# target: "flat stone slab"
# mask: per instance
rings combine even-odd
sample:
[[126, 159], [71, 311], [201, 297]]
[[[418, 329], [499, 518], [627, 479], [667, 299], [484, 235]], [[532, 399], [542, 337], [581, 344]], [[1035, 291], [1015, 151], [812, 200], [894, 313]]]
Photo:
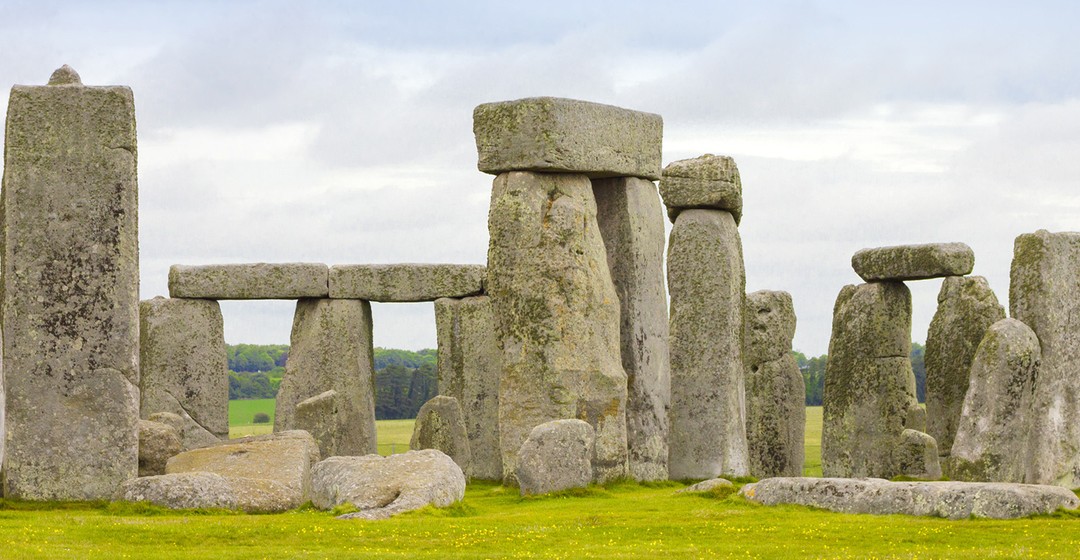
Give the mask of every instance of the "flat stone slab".
[[250, 263], [191, 266], [187, 265], [173, 265], [170, 269], [168, 283], [171, 298], [194, 298], [224, 300], [325, 298], [329, 295], [327, 265], [318, 263]]
[[997, 483], [947, 482], [895, 482], [874, 478], [849, 479], [845, 478], [821, 478], [783, 477], [766, 479], [743, 487], [739, 494], [749, 500], [766, 505], [793, 504], [815, 507], [843, 513], [896, 514], [943, 517], [950, 519], [965, 519], [972, 516], [999, 519], [1008, 519], [1055, 512], [1058, 508], [1075, 509], [1080, 505], [1080, 499], [1069, 490], [1055, 486]]
[[737, 224], [741, 221], [742, 209], [742, 188], [740, 176], [735, 161], [731, 157], [706, 154], [697, 158], [679, 160], [671, 163], [664, 168], [659, 188], [662, 199], [668, 210], [668, 217], [672, 223], [683, 209], [702, 208], [724, 210], [732, 213]]
[[558, 172], [586, 174], [591, 178], [630, 176], [658, 180], [661, 175], [662, 118], [658, 115], [590, 102], [555, 97], [538, 97], [483, 104], [474, 109], [473, 128], [479, 157], [478, 166], [480, 171], [495, 175], [510, 171]]
[[963, 276], [971, 273], [974, 265], [974, 252], [968, 245], [959, 242], [912, 245], [905, 245], [863, 249], [856, 252], [852, 258], [852, 266], [856, 273], [865, 281], [895, 281], [918, 280], [954, 276]]
[[440, 298], [461, 298], [482, 293], [486, 267], [482, 265], [435, 264], [379, 264], [375, 265], [336, 265], [329, 268], [329, 297], [333, 299], [360, 299], [379, 302], [414, 302], [433, 301]]

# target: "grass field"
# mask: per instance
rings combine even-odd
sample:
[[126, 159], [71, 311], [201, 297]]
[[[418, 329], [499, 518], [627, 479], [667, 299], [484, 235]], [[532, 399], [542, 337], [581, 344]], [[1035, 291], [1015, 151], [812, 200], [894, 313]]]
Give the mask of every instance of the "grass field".
[[[230, 438], [267, 434], [273, 432], [274, 405], [275, 399], [256, 399], [254, 400], [235, 400], [229, 401], [229, 414]], [[376, 422], [378, 452], [382, 455], [386, 455], [408, 451], [413, 428], [414, 420], [384, 420]], [[272, 421], [268, 424], [254, 424], [253, 419], [254, 415], [259, 412], [267, 413]]]

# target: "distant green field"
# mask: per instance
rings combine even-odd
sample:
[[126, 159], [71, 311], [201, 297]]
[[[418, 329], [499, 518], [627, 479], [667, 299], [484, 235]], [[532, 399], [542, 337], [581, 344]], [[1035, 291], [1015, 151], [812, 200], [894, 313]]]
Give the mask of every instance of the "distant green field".
[[[275, 399], [256, 399], [254, 400], [235, 400], [229, 401], [229, 414], [230, 438], [236, 438], [255, 435], [262, 435], [272, 433], [273, 426]], [[403, 420], [381, 420], [376, 422], [378, 452], [382, 455], [387, 455], [408, 451], [414, 423], [412, 419]], [[267, 413], [272, 420], [267, 424], [254, 424], [253, 419], [254, 415], [259, 412]]]
[[270, 418], [269, 424], [272, 426], [274, 418], [275, 399], [269, 399], [235, 400], [229, 400], [229, 427], [248, 426], [256, 425], [253, 419], [255, 414], [261, 412], [268, 414]]
[[803, 470], [804, 476], [813, 477], [818, 477], [822, 476], [821, 461], [822, 406], [806, 407], [806, 421], [804, 446], [805, 452], [804, 468]]

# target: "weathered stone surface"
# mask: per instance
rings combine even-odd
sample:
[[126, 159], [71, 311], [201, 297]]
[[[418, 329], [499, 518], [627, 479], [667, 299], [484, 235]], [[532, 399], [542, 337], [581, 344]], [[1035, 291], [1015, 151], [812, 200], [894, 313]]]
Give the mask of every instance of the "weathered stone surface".
[[948, 482], [894, 482], [873, 478], [852, 479], [844, 478], [771, 478], [743, 486], [739, 493], [750, 500], [767, 505], [797, 504], [847, 513], [899, 514], [942, 517], [953, 520], [974, 517], [1008, 519], [1050, 513], [1060, 508], [1075, 509], [1080, 505], [1080, 500], [1071, 492], [1062, 488], [1050, 486], [992, 483]]
[[382, 265], [336, 265], [329, 268], [329, 298], [358, 299], [380, 302], [410, 302], [433, 301], [439, 298], [458, 298], [481, 294], [483, 290], [483, 281], [486, 275], [486, 266], [480, 265], [431, 264], [386, 264]]
[[1038, 338], [1041, 348], [1041, 362], [1032, 400], [1033, 417], [1030, 427], [1030, 441], [1031, 461], [1026, 482], [1059, 485], [1073, 489], [1080, 486], [1080, 374], [1080, 298], [1080, 233], [1054, 233], [1040, 230], [1035, 233], [1020, 235], [1015, 241], [1010, 284], [1010, 315], [1030, 326]]
[[552, 421], [536, 426], [518, 451], [516, 466], [516, 476], [520, 486], [521, 495], [542, 494], [587, 486], [593, 479], [591, 460], [595, 438], [592, 426], [582, 420], [567, 419]]
[[467, 480], [461, 470], [451, 458], [438, 450], [420, 450], [382, 457], [375, 455], [355, 457], [331, 457], [318, 463], [312, 470], [313, 504], [320, 509], [330, 509], [349, 502], [362, 511], [339, 516], [339, 519], [385, 519], [397, 514], [418, 509], [430, 504], [439, 507], [446, 507], [463, 499]]
[[138, 264], [136, 130], [132, 90], [123, 86], [83, 87], [73, 71], [59, 71], [50, 86], [13, 86], [8, 103], [2, 195], [2, 280], [3, 368], [5, 399], [4, 497], [35, 500], [80, 500], [113, 498], [122, 482], [136, 475], [138, 466]]
[[670, 338], [671, 384], [669, 473], [672, 479], [704, 479], [723, 475], [743, 476], [750, 473], [745, 424], [745, 393], [742, 354], [745, 279], [741, 241], [731, 213], [715, 210], [689, 209], [680, 214], [671, 233], [668, 250], [667, 267], [670, 298]]
[[[323, 442], [334, 441], [334, 448], [323, 449], [324, 455], [361, 455], [377, 452], [374, 410], [374, 370], [370, 302], [359, 300], [305, 299], [298, 301], [292, 329], [290, 351], [275, 407], [275, 431], [296, 429], [295, 409], [300, 402], [331, 389], [338, 393], [332, 438], [324, 432], [321, 438]], [[323, 424], [332, 420], [322, 419]]]
[[139, 438], [138, 476], [143, 477], [164, 474], [166, 464], [169, 458], [181, 452], [181, 440], [179, 432], [172, 425], [141, 419], [138, 423]]
[[496, 327], [490, 298], [485, 295], [461, 299], [439, 299], [434, 302], [438, 344], [438, 393], [456, 398], [461, 406], [468, 435], [471, 454], [471, 476], [478, 479], [499, 480], [503, 478], [502, 458], [500, 446], [498, 407], [499, 381], [502, 370], [502, 348], [495, 334]]
[[914, 419], [925, 418], [911, 409], [919, 409], [915, 394], [915, 380], [910, 361], [911, 303], [910, 290], [901, 282], [881, 282], [846, 286], [840, 292], [835, 305], [823, 399], [822, 465], [824, 476], [855, 477], [874, 476], [891, 477], [904, 474], [899, 467], [897, 452], [902, 433]]
[[791, 354], [792, 344], [796, 329], [796, 317], [791, 296], [788, 292], [761, 290], [746, 295], [744, 318], [745, 323], [743, 360], [745, 364], [762, 363], [780, 359]]
[[741, 220], [742, 210], [742, 188], [740, 176], [735, 161], [731, 157], [706, 154], [697, 158], [674, 161], [664, 168], [660, 186], [660, 193], [668, 210], [668, 217], [674, 223], [679, 213], [684, 209], [697, 208], [722, 210], [732, 213], [737, 226]]
[[267, 513], [287, 511], [298, 506], [294, 492], [285, 484], [272, 480], [220, 475], [209, 472], [191, 472], [152, 476], [129, 480], [122, 486], [120, 494], [121, 499], [134, 502], [145, 501], [161, 506], [175, 509], [208, 508], [239, 509], [251, 513]]
[[746, 429], [750, 468], [750, 474], [759, 478], [774, 476], [800, 476], [804, 465], [805, 399], [805, 387], [803, 378], [794, 357], [789, 354], [779, 359], [746, 365]]
[[733, 483], [726, 479], [722, 478], [714, 478], [697, 483], [677, 491], [675, 493], [687, 493], [708, 492], [720, 488], [734, 487]]
[[440, 395], [431, 399], [422, 406], [417, 415], [410, 443], [410, 450], [433, 449], [440, 451], [451, 457], [461, 469], [466, 478], [470, 478], [472, 455], [468, 436], [461, 407], [456, 398]]
[[938, 296], [938, 307], [929, 328], [925, 346], [927, 431], [937, 442], [941, 455], [948, 455], [952, 446], [968, 386], [972, 362], [979, 344], [990, 325], [1005, 318], [1005, 312], [985, 278], [978, 276], [945, 278]]
[[180, 434], [182, 451], [189, 450], [218, 443], [222, 440], [215, 436], [197, 424], [186, 413], [182, 415], [166, 412], [157, 412], [149, 415], [147, 420], [166, 424], [172, 426]]
[[548, 421], [567, 418], [582, 418], [597, 430], [593, 472], [599, 482], [621, 477], [627, 474], [626, 398], [627, 380], [620, 360], [619, 303], [607, 265], [604, 245], [596, 221], [596, 207], [590, 180], [584, 175], [513, 172], [495, 178], [489, 215], [488, 292], [492, 299], [503, 353], [503, 371], [499, 388], [499, 417], [504, 476], [512, 484], [518, 450], [533, 427]]
[[660, 178], [662, 131], [662, 118], [658, 115], [578, 100], [548, 97], [537, 97], [478, 105], [473, 114], [473, 127], [479, 158], [478, 167], [480, 171], [495, 175], [512, 171], [581, 173], [593, 178], [631, 176], [655, 180]]
[[297, 404], [293, 421], [294, 429], [305, 431], [312, 435], [319, 447], [321, 457], [325, 458], [333, 455], [338, 446], [338, 439], [339, 435], [337, 416], [341, 405], [338, 392], [334, 390], [329, 390], [304, 400]]
[[1038, 338], [1028, 326], [1016, 319], [1001, 319], [988, 329], [974, 357], [970, 370], [970, 382], [959, 419], [948, 467], [949, 478], [957, 480], [1024, 483], [1031, 457], [1038, 451], [1031, 448], [1031, 424], [1035, 415], [1043, 413], [1032, 409], [1034, 392], [1039, 374], [1041, 352]]
[[[242, 492], [253, 496], [237, 503], [257, 502], [279, 503], [286, 509], [299, 506], [311, 496], [311, 468], [319, 459], [319, 447], [309, 433], [301, 431], [286, 431], [263, 436], [247, 437], [181, 453], [171, 458], [166, 465], [166, 474], [208, 472], [235, 479], [253, 479], [278, 483], [273, 485], [246, 481]], [[273, 492], [275, 496], [257, 496], [265, 492]]]
[[209, 300], [169, 299], [158, 297], [140, 302], [140, 336], [141, 414], [145, 418], [154, 413], [167, 412], [176, 414], [195, 424], [183, 432], [203, 428], [217, 438], [228, 438], [228, 368], [223, 328], [223, 319], [218, 302]]
[[670, 369], [669, 364], [667, 298], [663, 265], [665, 237], [661, 206], [655, 185], [644, 178], [593, 179], [593, 190], [597, 203], [597, 220], [606, 248], [608, 265], [621, 308], [621, 358], [628, 381], [627, 412], [627, 437], [630, 475], [640, 481], [664, 480], [668, 478], [668, 430], [667, 411], [670, 400]]
[[174, 265], [170, 267], [168, 283], [170, 296], [174, 298], [196, 298], [220, 300], [325, 298], [329, 295], [328, 265], [317, 263], [252, 263], [247, 264], [227, 264], [192, 266], [186, 265]]
[[852, 257], [852, 266], [856, 273], [865, 281], [894, 281], [915, 280], [953, 276], [964, 276], [972, 271], [974, 264], [974, 254], [971, 248], [963, 243], [955, 242], [883, 247], [859, 250]]
[[906, 429], [901, 432], [900, 440], [896, 455], [897, 469], [907, 476], [924, 479], [936, 480], [942, 478], [942, 471], [939, 460], [937, 444], [933, 437], [923, 432], [912, 429]]

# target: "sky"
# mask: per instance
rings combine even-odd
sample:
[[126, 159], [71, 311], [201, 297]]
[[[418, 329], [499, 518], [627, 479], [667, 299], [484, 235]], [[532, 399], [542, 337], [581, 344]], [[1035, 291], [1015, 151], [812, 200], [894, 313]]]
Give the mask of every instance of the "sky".
[[[1065, 2], [683, 2], [285, 2], [65, 2], [0, 0], [0, 86], [44, 84], [55, 67], [70, 63], [88, 85], [128, 85], [134, 90], [138, 124], [141, 298], [167, 294], [167, 270], [173, 264], [303, 261], [333, 264], [415, 262], [485, 263], [488, 241], [486, 221], [492, 178], [477, 171], [471, 116], [476, 104], [535, 96], [571, 97], [655, 113], [664, 118], [663, 163], [710, 153], [734, 156], [743, 181], [744, 213], [741, 228], [748, 291], [774, 289], [791, 292], [799, 322], [793, 347], [811, 356], [827, 353], [834, 299], [844, 284], [859, 283], [849, 259], [860, 248], [900, 244], [963, 241], [977, 254], [974, 274], [985, 276], [1006, 308], [1013, 239], [1036, 229], [1080, 230], [1080, 40], [1074, 35], [1080, 4]], [[294, 302], [222, 302], [228, 343], [288, 343]], [[432, 304], [374, 304], [374, 341], [377, 346], [417, 349], [436, 346]], [[913, 340], [924, 342], [940, 281], [913, 282]]]

